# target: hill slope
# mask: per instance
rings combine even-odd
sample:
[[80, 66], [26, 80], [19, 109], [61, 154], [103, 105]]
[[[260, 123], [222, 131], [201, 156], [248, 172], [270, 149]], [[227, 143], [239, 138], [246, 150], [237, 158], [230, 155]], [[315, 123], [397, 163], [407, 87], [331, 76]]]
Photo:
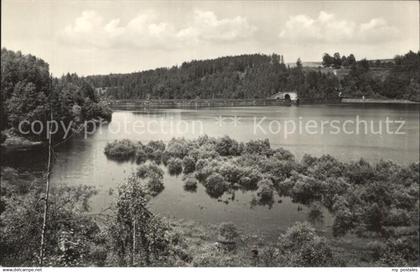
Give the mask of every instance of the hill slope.
[[210, 60], [193, 61], [169, 68], [161, 68], [128, 74], [116, 74], [92, 76], [85, 77], [94, 87], [105, 89], [108, 96], [117, 99], [143, 99], [148, 97], [156, 99], [192, 99], [197, 97], [204, 98], [266, 98], [280, 91], [297, 91], [301, 98], [324, 100], [336, 98], [339, 92], [348, 97], [362, 97], [420, 100], [420, 53], [410, 52], [403, 56], [397, 56], [394, 60], [383, 62], [379, 60], [371, 61], [361, 60], [340, 69], [320, 67], [320, 63], [312, 62], [307, 67], [299, 62], [293, 66], [280, 63], [280, 56], [275, 54], [270, 56], [258, 54], [223, 57]]
[[[284, 64], [280, 62], [280, 56], [275, 54], [270, 55], [253, 54], [218, 58], [211, 60], [190, 61], [178, 67], [164, 68], [129, 74], [113, 74], [102, 76], [88, 76], [87, 80], [97, 88], [106, 88], [108, 96], [118, 99], [141, 98], [149, 97], [153, 98], [170, 99], [177, 98], [192, 99], [197, 97], [204, 98], [265, 98], [280, 91], [304, 91], [304, 76], [302, 67], [289, 68]], [[329, 87], [327, 91], [334, 91], [338, 86], [338, 82], [334, 83], [333, 75], [318, 74], [319, 82], [329, 81]]]

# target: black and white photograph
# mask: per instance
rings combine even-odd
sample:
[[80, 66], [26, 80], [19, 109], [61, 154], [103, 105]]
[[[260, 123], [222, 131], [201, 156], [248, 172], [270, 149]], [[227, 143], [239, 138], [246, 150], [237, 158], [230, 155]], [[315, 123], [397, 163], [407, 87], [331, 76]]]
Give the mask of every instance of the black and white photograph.
[[378, 1], [186, 0], [1, 0], [1, 74], [0, 129], [1, 133], [0, 268], [2, 272], [83, 271], [180, 271], [188, 268], [227, 271], [231, 269], [255, 271], [366, 271], [417, 272], [420, 266], [419, 246], [420, 30], [420, 1]]

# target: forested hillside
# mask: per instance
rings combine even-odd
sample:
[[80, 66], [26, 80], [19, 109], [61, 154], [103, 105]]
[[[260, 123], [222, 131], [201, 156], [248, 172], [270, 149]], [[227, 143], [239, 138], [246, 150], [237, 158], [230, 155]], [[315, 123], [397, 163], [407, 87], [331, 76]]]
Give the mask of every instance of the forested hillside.
[[[335, 53], [333, 58], [325, 53], [323, 63], [324, 67], [303, 67], [300, 59], [292, 68], [280, 62], [280, 56], [275, 54], [270, 56], [260, 54], [225, 57], [209, 60], [185, 62], [181, 66], [177, 66], [127, 74], [117, 74], [89, 76], [86, 78], [94, 87], [105, 88], [108, 97], [118, 99], [144, 98], [165, 99], [222, 98], [265, 98], [279, 91], [297, 91], [301, 98], [321, 100], [336, 99], [339, 92], [348, 97], [359, 97], [405, 99], [420, 101], [420, 53], [410, 52], [402, 56], [396, 56], [393, 61], [386, 62], [362, 60], [357, 61], [353, 54], [340, 57], [340, 53]], [[337, 76], [333, 73], [335, 69]]]
[[43, 133], [38, 135], [29, 129], [31, 123], [38, 120], [44, 123], [50, 119], [50, 112], [51, 108], [53, 112], [53, 119], [64, 124], [68, 124], [76, 126], [85, 120], [101, 117], [107, 119], [111, 119], [111, 113], [104, 104], [100, 103], [93, 88], [83, 79], [75, 75], [68, 75], [61, 78], [50, 78], [49, 65], [43, 60], [31, 55], [24, 55], [20, 52], [14, 52], [3, 48], [1, 52], [1, 121], [0, 128], [2, 132], [2, 142], [5, 140], [6, 136], [19, 135], [19, 124], [22, 124], [22, 129], [30, 132], [25, 136], [31, 139], [44, 140], [47, 134]]
[[280, 91], [298, 91], [303, 96], [312, 91], [305, 92], [305, 84], [310, 88], [318, 88], [311, 96], [322, 98], [337, 95], [338, 82], [332, 74], [313, 72], [306, 81], [301, 62], [295, 68], [289, 68], [284, 64], [280, 62], [280, 56], [275, 54], [269, 56], [259, 54], [217, 58], [213, 60], [193, 61], [169, 68], [164, 68], [129, 74], [114, 74], [103, 76], [90, 76], [86, 78], [96, 87], [106, 87], [108, 96], [118, 99], [137, 98], [147, 98], [145, 97], [168, 99], [181, 98], [185, 99], [202, 98], [265, 98]]

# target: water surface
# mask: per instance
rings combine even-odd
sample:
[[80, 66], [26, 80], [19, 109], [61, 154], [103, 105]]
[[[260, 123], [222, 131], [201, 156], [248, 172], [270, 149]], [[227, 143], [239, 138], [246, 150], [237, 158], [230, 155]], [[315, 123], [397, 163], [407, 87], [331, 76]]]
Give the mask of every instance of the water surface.
[[[113, 113], [112, 122], [86, 138], [77, 137], [56, 149], [52, 177], [52, 183], [82, 184], [96, 186], [100, 193], [92, 199], [93, 213], [100, 212], [108, 207], [112, 199], [111, 191], [136, 170], [136, 163], [118, 163], [107, 159], [103, 152], [106, 144], [111, 141], [125, 138], [146, 143], [151, 140], [162, 140], [166, 142], [175, 137], [195, 138], [202, 134], [217, 137], [227, 135], [239, 141], [247, 141], [254, 139], [268, 138], [273, 147], [282, 147], [289, 150], [299, 159], [306, 153], [317, 156], [328, 154], [346, 162], [358, 159], [362, 157], [374, 163], [381, 159], [392, 160], [400, 164], [406, 164], [419, 160], [419, 116], [418, 107], [401, 105], [395, 106], [386, 105], [374, 106], [339, 105], [335, 106], [321, 105], [295, 107], [255, 107], [215, 108], [194, 110], [174, 109], [166, 109], [147, 111], [118, 111]], [[288, 198], [277, 198], [271, 207], [251, 204], [255, 193], [237, 191], [234, 196], [226, 195], [220, 200], [209, 197], [201, 185], [195, 193], [184, 191], [181, 176], [177, 177], [169, 176], [165, 168], [165, 190], [150, 202], [151, 208], [154, 212], [179, 219], [193, 220], [212, 224], [227, 221], [233, 222], [245, 229], [255, 231], [272, 232], [289, 227], [296, 221], [313, 220], [319, 228], [331, 226], [332, 217], [324, 210], [322, 218], [308, 217], [311, 208], [294, 203]], [[361, 133], [348, 135], [343, 133], [335, 135], [325, 132], [321, 134], [296, 133], [286, 137], [282, 131], [274, 133], [269, 132], [269, 124], [283, 124], [288, 120], [293, 120], [297, 123], [312, 120], [316, 122], [336, 120], [342, 122], [355, 119], [357, 115], [361, 119], [375, 122], [384, 121], [386, 117], [392, 120], [405, 121], [401, 135], [391, 134], [374, 135]], [[36, 169], [45, 165], [45, 155], [38, 152], [10, 156], [4, 163], [17, 167]], [[259, 128], [255, 130], [255, 123], [264, 118]], [[178, 132], [176, 127], [181, 124], [185, 128]], [[141, 124], [150, 125], [149, 130], [142, 128]], [[395, 130], [400, 125], [394, 124], [390, 127]], [[137, 134], [132, 126], [137, 123]], [[220, 117], [224, 118], [220, 124]]]

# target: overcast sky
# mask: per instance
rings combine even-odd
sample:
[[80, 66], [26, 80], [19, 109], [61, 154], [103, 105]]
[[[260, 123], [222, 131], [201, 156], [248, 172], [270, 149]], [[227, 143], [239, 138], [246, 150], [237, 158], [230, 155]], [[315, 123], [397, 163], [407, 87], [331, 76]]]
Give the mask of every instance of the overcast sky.
[[49, 63], [51, 72], [57, 76], [69, 72], [75, 72], [82, 75], [131, 72], [166, 66], [179, 65], [184, 61], [250, 53], [283, 54], [286, 62], [293, 62], [299, 57], [304, 61], [319, 61], [324, 52], [354, 53], [357, 58], [391, 58], [395, 55], [419, 50], [419, 1], [333, 1], [317, 2], [303, 1], [299, 2], [275, 1], [213, 1], [209, 2], [187, 1], [176, 1], [166, 2], [86, 0], [82, 1], [26, 0], [2, 0], [1, 37], [2, 47], [35, 55], [42, 58]]

